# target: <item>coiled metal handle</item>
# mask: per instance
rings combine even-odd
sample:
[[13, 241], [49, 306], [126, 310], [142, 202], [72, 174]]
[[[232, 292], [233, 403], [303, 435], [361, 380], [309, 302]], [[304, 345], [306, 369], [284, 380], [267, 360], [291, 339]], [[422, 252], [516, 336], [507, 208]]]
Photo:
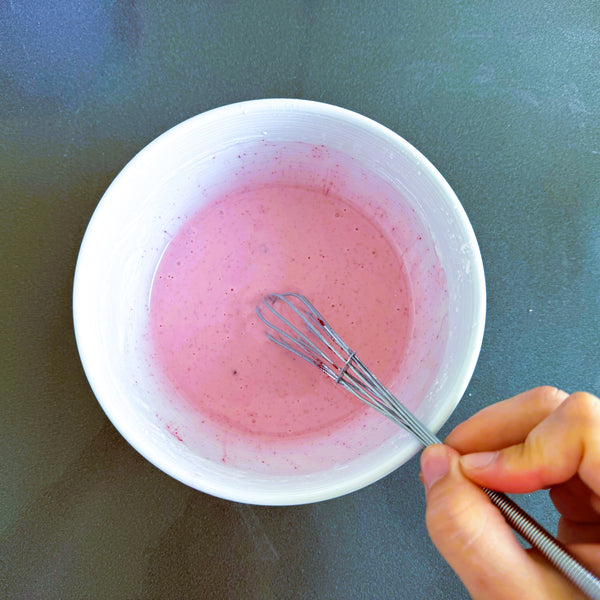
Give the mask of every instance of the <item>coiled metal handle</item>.
[[593, 600], [600, 600], [600, 580], [579, 563], [564, 547], [561, 543], [507, 496], [499, 492], [483, 488], [493, 503], [500, 511], [511, 527], [546, 558], [552, 565]]
[[[259, 318], [270, 328], [267, 335], [274, 342], [317, 367], [325, 374], [358, 398], [408, 431], [425, 446], [442, 442], [389, 391], [345, 343], [307, 298], [298, 294], [272, 294], [264, 298], [256, 311]], [[549, 561], [555, 568], [593, 600], [600, 600], [600, 580], [579, 563], [558, 541], [528, 514], [504, 494], [483, 488], [493, 503], [500, 511], [510, 526]], [[283, 308], [287, 317], [276, 309]]]
[[[560, 572], [592, 600], [600, 600], [600, 579], [593, 574], [580, 564], [556, 538], [505, 494], [486, 488], [482, 488], [492, 502], [500, 511], [509, 525]], [[402, 418], [380, 411], [399, 424], [408, 429], [425, 446], [443, 442], [410, 413], [403, 414]], [[408, 419], [411, 423], [410, 428], [406, 427], [404, 422]]]

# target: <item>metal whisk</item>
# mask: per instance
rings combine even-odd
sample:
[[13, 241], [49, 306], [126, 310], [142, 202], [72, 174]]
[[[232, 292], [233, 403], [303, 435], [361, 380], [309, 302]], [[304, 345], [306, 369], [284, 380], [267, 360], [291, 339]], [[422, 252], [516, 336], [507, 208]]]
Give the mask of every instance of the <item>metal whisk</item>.
[[[267, 335], [274, 342], [317, 367], [324, 373], [361, 400], [410, 432], [425, 446], [442, 442], [409, 411], [395, 397], [372, 373], [339, 336], [307, 298], [299, 294], [288, 293], [267, 295], [256, 309], [258, 317], [268, 326]], [[586, 569], [547, 531], [508, 497], [500, 492], [482, 488], [503, 515], [511, 527], [536, 549], [559, 571], [593, 600], [600, 600], [600, 579]]]

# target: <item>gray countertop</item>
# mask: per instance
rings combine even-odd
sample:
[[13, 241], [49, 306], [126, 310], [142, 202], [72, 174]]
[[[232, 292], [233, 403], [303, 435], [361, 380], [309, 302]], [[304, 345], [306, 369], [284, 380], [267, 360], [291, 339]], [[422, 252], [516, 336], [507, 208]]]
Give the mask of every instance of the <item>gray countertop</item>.
[[[480, 243], [487, 278], [488, 310], [482, 353], [470, 386], [442, 434], [484, 406], [541, 383], [600, 393], [600, 9], [596, 0], [573, 2], [540, 1], [276, 1], [56, 0], [47, 3], [6, 0], [0, 6], [0, 179], [2, 259], [2, 463], [0, 486], [0, 585], [11, 599], [230, 599], [467, 598], [467, 592], [430, 543], [424, 524], [424, 500], [417, 459], [367, 489], [324, 503], [282, 508], [239, 505], [189, 489], [146, 462], [118, 434], [102, 412], [89, 387], [79, 361], [72, 328], [71, 289], [78, 248], [90, 216], [108, 184], [134, 154], [168, 127], [207, 109], [240, 100], [267, 97], [299, 97], [336, 104], [360, 112], [390, 127], [422, 151], [450, 182], [465, 208]], [[518, 501], [551, 529], [557, 523], [546, 494], [533, 494]]]

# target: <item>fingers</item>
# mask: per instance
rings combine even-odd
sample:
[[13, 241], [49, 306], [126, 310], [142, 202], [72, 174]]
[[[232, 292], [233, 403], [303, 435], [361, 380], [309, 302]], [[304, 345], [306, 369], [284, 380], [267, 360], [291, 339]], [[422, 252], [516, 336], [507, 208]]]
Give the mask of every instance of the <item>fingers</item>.
[[530, 431], [553, 412], [568, 396], [565, 392], [549, 386], [542, 386], [522, 393], [509, 399], [487, 407], [456, 427], [445, 440], [445, 444], [454, 448], [462, 454], [474, 452], [496, 450], [522, 442]]
[[585, 393], [567, 394], [553, 388], [543, 386], [482, 410], [455, 429], [445, 440], [453, 449], [440, 445], [430, 447], [423, 452], [421, 464], [427, 497], [427, 525], [431, 537], [440, 552], [463, 581], [475, 599], [506, 600], [510, 598], [582, 598], [567, 581], [534, 551], [524, 552], [499, 512], [491, 503], [479, 485], [510, 493], [524, 493], [552, 486], [551, 499], [563, 516], [559, 523], [559, 538], [579, 560], [593, 572], [600, 572], [600, 399]]
[[476, 599], [496, 600], [512, 598], [541, 598], [546, 596], [532, 594], [531, 590], [543, 589], [543, 585], [535, 585], [544, 569], [522, 549], [499, 511], [493, 506], [484, 492], [461, 474], [458, 454], [451, 448], [441, 445], [435, 445], [424, 449], [421, 460], [422, 474], [426, 490], [427, 505], [426, 522], [432, 540], [440, 552], [459, 576], [471, 594]]
[[[510, 493], [524, 493], [565, 482], [577, 474], [585, 485], [589, 487], [595, 496], [600, 496], [600, 399], [586, 393], [577, 393], [571, 395], [543, 420], [529, 432], [524, 441], [495, 452], [479, 452], [465, 455], [461, 459], [461, 468], [468, 477], [480, 485]], [[597, 498], [591, 496], [590, 506], [597, 507]]]
[[582, 523], [571, 521], [565, 517], [561, 517], [558, 527], [557, 538], [564, 544], [597, 544], [597, 550], [598, 560], [600, 563], [600, 523]]
[[595, 497], [589, 488], [583, 483], [579, 477], [575, 476], [565, 483], [553, 487], [550, 491], [550, 498], [561, 515], [558, 526], [557, 537], [563, 544], [598, 544], [596, 551], [598, 562], [598, 570], [600, 570], [600, 512], [596, 511], [592, 504], [592, 499]]
[[576, 475], [566, 482], [555, 486], [550, 491], [550, 497], [555, 507], [561, 515], [570, 521], [576, 523], [600, 523], [600, 512], [595, 508], [595, 504], [599, 500], [585, 484], [578, 475]]

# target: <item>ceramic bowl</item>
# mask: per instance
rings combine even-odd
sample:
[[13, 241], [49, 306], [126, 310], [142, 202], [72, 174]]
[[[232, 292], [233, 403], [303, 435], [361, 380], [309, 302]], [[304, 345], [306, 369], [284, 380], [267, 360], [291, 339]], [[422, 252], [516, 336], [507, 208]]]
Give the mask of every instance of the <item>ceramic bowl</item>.
[[[444, 178], [421, 153], [393, 131], [355, 112], [322, 103], [291, 99], [265, 99], [229, 105], [192, 117], [158, 137], [131, 160], [105, 192], [86, 230], [76, 267], [73, 302], [76, 342], [88, 380], [105, 413], [127, 441], [158, 468], [191, 487], [219, 497], [253, 504], [286, 505], [327, 500], [367, 486], [405, 463], [420, 447], [409, 435], [379, 415], [372, 428], [350, 435], [353, 450], [342, 455], [326, 440], [311, 445], [300, 459], [292, 446], [282, 461], [258, 468], [252, 450], [239, 450], [239, 460], [219, 461], [210, 432], [189, 428], [190, 419], [173, 399], [151, 358], [148, 336], [149, 300], [153, 277], [166, 246], [181, 225], [182, 218], [233, 187], [275, 176], [286, 182], [309, 186], [331, 181], [337, 195], [360, 198], [368, 191], [388, 203], [388, 225], [394, 223], [395, 207], [404, 215], [410, 214], [415, 226], [429, 241], [429, 263], [421, 253], [407, 246], [403, 258], [414, 285], [424, 291], [424, 304], [416, 307], [414, 339], [399, 370], [405, 376], [393, 391], [435, 432], [445, 423], [466, 390], [480, 351], [485, 319], [485, 286], [483, 268], [476, 238], [460, 202]], [[433, 294], [428, 300], [426, 271], [438, 265], [441, 276], [436, 285], [444, 287], [445, 301], [436, 305]]]

